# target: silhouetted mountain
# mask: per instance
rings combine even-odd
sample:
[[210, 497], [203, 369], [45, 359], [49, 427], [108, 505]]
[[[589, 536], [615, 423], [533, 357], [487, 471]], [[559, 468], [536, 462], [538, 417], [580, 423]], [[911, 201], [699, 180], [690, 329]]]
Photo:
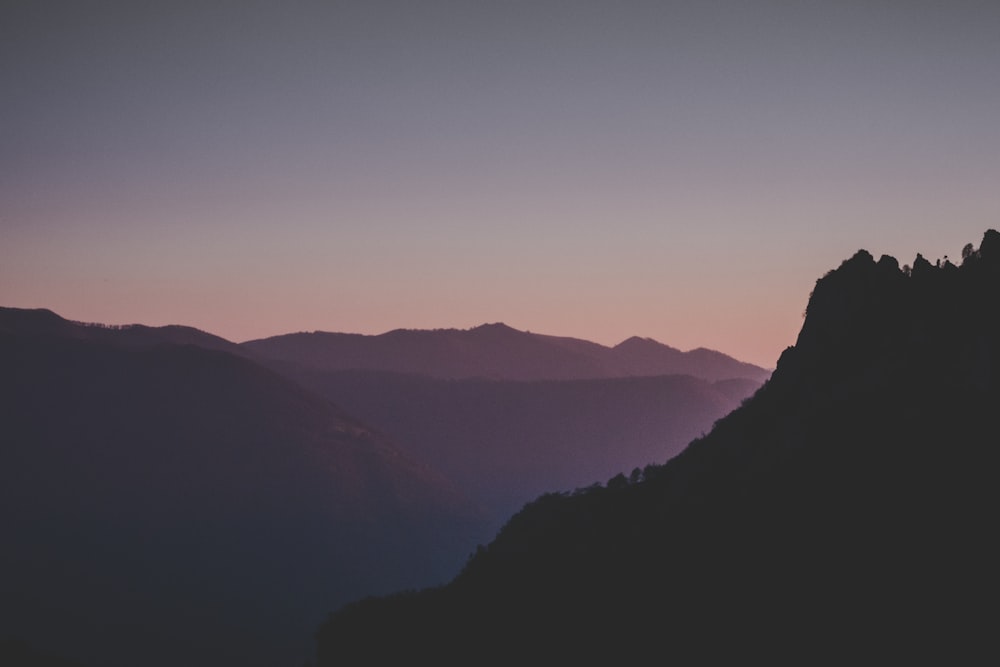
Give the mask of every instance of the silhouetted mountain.
[[967, 245], [962, 266], [931, 264], [919, 256], [911, 269], [861, 251], [817, 282], [797, 344], [784, 352], [771, 379], [750, 400], [664, 466], [647, 469], [639, 482], [620, 477], [585, 493], [544, 495], [511, 519], [490, 546], [482, 548], [449, 586], [355, 603], [332, 615], [319, 634], [319, 664], [389, 664], [403, 647], [411, 660], [436, 664], [593, 663], [611, 660], [719, 664], [736, 662], [798, 664], [837, 662], [964, 664], [996, 661], [992, 606], [997, 591], [995, 526], [999, 499], [996, 409], [1000, 396], [1000, 233], [990, 230], [977, 251]]
[[95, 665], [272, 665], [309, 654], [309, 633], [334, 599], [348, 600], [375, 591], [432, 584], [452, 573], [482, 534], [481, 519], [440, 475], [407, 460], [383, 437], [296, 384], [242, 357], [190, 345], [140, 344], [138, 339], [191, 339], [193, 330], [174, 327], [115, 330], [75, 325], [44, 311], [3, 311], [0, 329], [0, 530], [4, 537], [0, 560], [0, 632]]
[[667, 376], [558, 381], [439, 380], [423, 376], [361, 371], [299, 373], [294, 377], [368, 423], [378, 424], [403, 451], [441, 471], [500, 521], [548, 489], [572, 489], [603, 481], [620, 472], [671, 458], [761, 385], [751, 380], [729, 380], [713, 384], [690, 376]]
[[85, 323], [66, 320], [48, 309], [24, 309], [0, 307], [0, 333], [17, 334], [22, 336], [53, 337], [108, 343], [125, 346], [146, 346], [157, 344], [195, 345], [206, 349], [219, 350], [240, 354], [241, 349], [238, 345], [218, 336], [191, 327], [176, 325], [152, 327], [139, 324], [121, 325], [108, 325], [96, 323]]
[[632, 337], [612, 348], [614, 364], [620, 374], [629, 375], [687, 374], [713, 381], [735, 378], [750, 379], [762, 382], [769, 377], [770, 373], [754, 365], [737, 361], [725, 354], [704, 348], [697, 348], [686, 353], [648, 338]]
[[489, 324], [466, 330], [395, 330], [377, 336], [320, 332], [291, 334], [242, 343], [242, 347], [254, 356], [302, 369], [327, 371], [370, 370], [425, 375], [441, 379], [480, 378], [503, 380], [561, 380], [680, 374], [688, 374], [710, 381], [737, 377], [765, 381], [770, 371], [731, 358], [721, 353], [701, 349], [685, 353], [650, 339], [631, 339], [613, 348], [578, 339], [535, 334], [516, 330], [503, 324]]

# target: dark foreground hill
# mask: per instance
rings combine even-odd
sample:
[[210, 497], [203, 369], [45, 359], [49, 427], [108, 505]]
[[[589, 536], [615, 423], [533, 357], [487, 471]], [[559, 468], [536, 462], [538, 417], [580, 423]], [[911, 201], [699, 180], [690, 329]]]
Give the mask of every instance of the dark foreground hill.
[[311, 632], [333, 599], [348, 600], [375, 591], [432, 584], [459, 566], [481, 535], [482, 524], [457, 491], [428, 469], [410, 462], [381, 436], [334, 408], [329, 402], [245, 358], [190, 345], [136, 343], [134, 332], [76, 326], [49, 313], [4, 311], [0, 326], [0, 531], [0, 639], [13, 638], [90, 665], [271, 665], [299, 661], [311, 652]]
[[548, 494], [522, 510], [446, 587], [356, 603], [332, 615], [319, 634], [319, 664], [389, 664], [401, 655], [435, 664], [595, 664], [606, 661], [721, 664], [726, 661], [796, 664], [843, 662], [874, 664], [994, 662], [996, 655], [993, 605], [997, 591], [995, 530], [1000, 500], [997, 408], [1000, 396], [1000, 233], [989, 231], [978, 251], [966, 247], [962, 266], [932, 265], [919, 255], [911, 270], [884, 256], [877, 262], [863, 250], [817, 282], [798, 341], [782, 355], [773, 377], [752, 399], [677, 457], [633, 484], [623, 477], [581, 494]]
[[709, 431], [714, 422], [731, 411], [761, 385], [757, 381], [737, 379], [712, 383], [686, 375], [530, 382], [473, 379], [445, 380], [422, 376], [363, 371], [297, 373], [294, 377], [368, 423], [378, 424], [404, 452], [442, 472], [500, 523], [528, 502], [547, 490], [583, 487], [676, 455], [689, 441]]
[[536, 334], [517, 330], [502, 324], [487, 324], [472, 329], [396, 330], [374, 336], [355, 334], [318, 332], [290, 334], [243, 343], [242, 347], [248, 354], [295, 368], [317, 371], [368, 370], [424, 375], [441, 379], [482, 378], [498, 380], [560, 380], [685, 374], [711, 381], [745, 377], [762, 383], [771, 374], [768, 370], [736, 360], [722, 353], [702, 348], [684, 352], [650, 339], [631, 338], [612, 348], [580, 339]]

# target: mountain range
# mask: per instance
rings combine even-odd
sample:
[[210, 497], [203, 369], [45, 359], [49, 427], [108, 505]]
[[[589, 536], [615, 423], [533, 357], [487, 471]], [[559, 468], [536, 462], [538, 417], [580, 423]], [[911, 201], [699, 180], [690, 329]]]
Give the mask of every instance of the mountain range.
[[445, 473], [484, 510], [496, 526], [525, 503], [547, 490], [586, 487], [624, 471], [667, 460], [755, 391], [770, 374], [768, 370], [704, 348], [683, 352], [648, 338], [632, 337], [612, 348], [577, 338], [535, 334], [497, 323], [467, 329], [395, 330], [377, 336], [321, 332], [291, 334], [243, 343], [240, 349], [385, 431], [403, 451]]
[[590, 664], [606, 661], [660, 661], [684, 664], [873, 662], [972, 663], [996, 660], [991, 604], [997, 593], [995, 525], [998, 505], [996, 408], [1000, 401], [1000, 233], [990, 229], [977, 249], [966, 245], [961, 266], [917, 257], [911, 267], [861, 251], [816, 282], [797, 342], [783, 353], [772, 377], [747, 402], [665, 464], [588, 489], [545, 494], [511, 518], [491, 544], [482, 547], [448, 586], [358, 601], [331, 615], [319, 634], [318, 664], [377, 665], [405, 658], [442, 665], [535, 663]]
[[[587, 365], [613, 349], [584, 341], [540, 336], [492, 324], [463, 332], [405, 332], [393, 358], [421, 358], [425, 350], [411, 337], [445, 348], [465, 338], [492, 341], [484, 347], [466, 343], [461, 366], [470, 377], [448, 379], [460, 364], [432, 376], [368, 370], [330, 370], [326, 362], [266, 357], [256, 344], [239, 345], [191, 327], [113, 326], [72, 322], [46, 310], [0, 309], [0, 416], [4, 435], [0, 455], [0, 525], [6, 545], [0, 557], [0, 655], [73, 657], [89, 665], [266, 665], [303, 659], [312, 652], [310, 632], [329, 610], [366, 595], [441, 583], [457, 570], [477, 544], [488, 541], [504, 518], [545, 489], [587, 486], [638, 466], [664, 460], [760, 386], [755, 379], [715, 380], [686, 376], [588, 376]], [[726, 370], [753, 375], [764, 371], [714, 352], [682, 354], [655, 342], [634, 340], [631, 359], [675, 356], [710, 378]], [[518, 370], [518, 379], [483, 378], [491, 364]], [[560, 373], [587, 379], [549, 378]]]
[[744, 378], [763, 382], [771, 373], [766, 369], [736, 360], [722, 353], [702, 348], [684, 352], [649, 338], [632, 337], [612, 348], [576, 338], [551, 336], [516, 330], [500, 322], [468, 329], [409, 330], [401, 329], [374, 336], [357, 334], [319, 332], [290, 334], [243, 343], [242, 347], [259, 358], [319, 371], [366, 370], [416, 374], [445, 379], [476, 378], [500, 380], [559, 380], [687, 374], [710, 381]]

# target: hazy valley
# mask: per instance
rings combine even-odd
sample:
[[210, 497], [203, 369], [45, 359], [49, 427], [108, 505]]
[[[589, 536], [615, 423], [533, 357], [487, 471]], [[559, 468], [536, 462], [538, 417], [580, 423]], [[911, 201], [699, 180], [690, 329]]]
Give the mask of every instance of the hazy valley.
[[[442, 361], [455, 356], [454, 340], [464, 340], [461, 361], [429, 375], [360, 368], [331, 370], [330, 356], [315, 352], [316, 364], [264, 357], [258, 343], [239, 345], [188, 327], [107, 326], [70, 322], [47, 310], [0, 309], [0, 352], [3, 362], [3, 527], [11, 545], [2, 556], [8, 594], [0, 616], [10, 636], [90, 664], [269, 664], [312, 653], [311, 633], [326, 613], [358, 597], [445, 582], [511, 513], [546, 490], [588, 486], [668, 458], [752, 393], [766, 371], [713, 352], [682, 353], [649, 340], [629, 342], [688, 371], [745, 373], [748, 377], [711, 381], [687, 375], [624, 376], [638, 361], [587, 341], [538, 336], [495, 325], [463, 332], [404, 332], [392, 352], [380, 348], [367, 358], [403, 366], [427, 357], [427, 345], [440, 347]], [[516, 379], [474, 377], [487, 369], [508, 369]]]

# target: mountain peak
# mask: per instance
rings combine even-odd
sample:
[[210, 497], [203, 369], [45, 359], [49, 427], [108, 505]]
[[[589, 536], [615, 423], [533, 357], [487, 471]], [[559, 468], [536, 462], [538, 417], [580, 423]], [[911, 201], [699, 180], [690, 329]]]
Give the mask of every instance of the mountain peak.
[[646, 347], [654, 345], [663, 345], [651, 337], [641, 337], [636, 335], [630, 337], [616, 345], [615, 348], [623, 348]]
[[523, 334], [524, 332], [514, 328], [502, 322], [496, 322], [492, 323], [484, 323], [470, 329], [469, 332], [492, 332], [515, 333]]

